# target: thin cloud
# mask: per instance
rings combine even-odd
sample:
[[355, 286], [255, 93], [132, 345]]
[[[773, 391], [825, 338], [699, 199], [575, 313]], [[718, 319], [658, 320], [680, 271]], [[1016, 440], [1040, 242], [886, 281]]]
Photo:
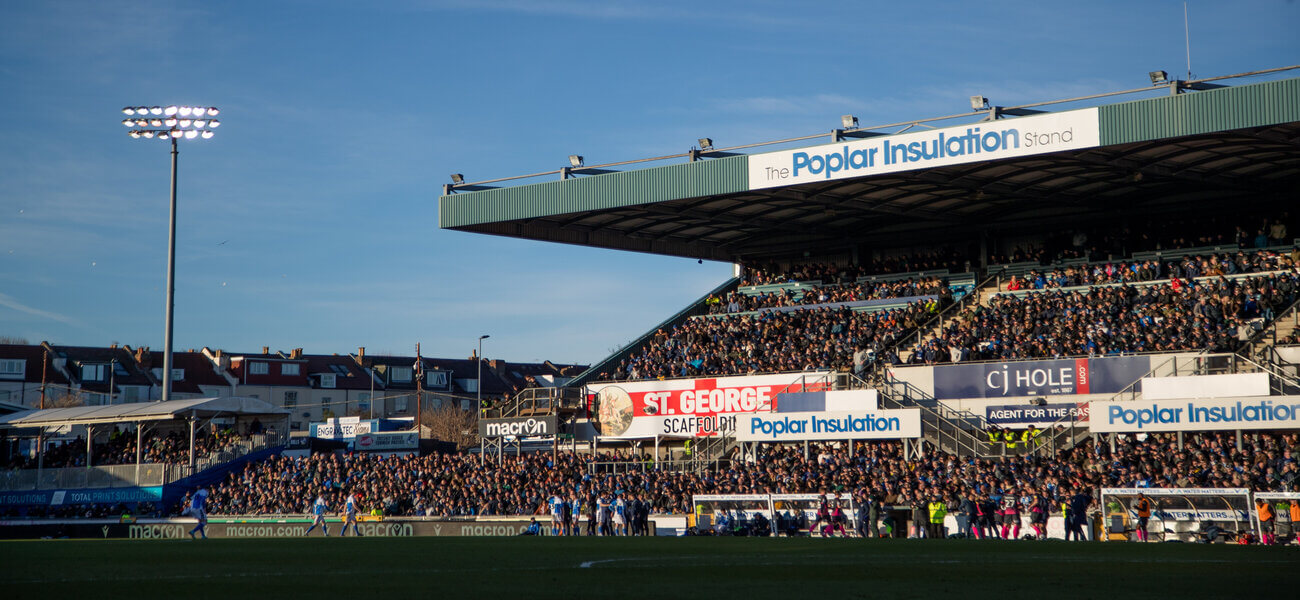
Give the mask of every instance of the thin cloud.
[[70, 317], [60, 314], [31, 307], [20, 302], [16, 299], [3, 293], [0, 293], [0, 306], [4, 307], [36, 317], [52, 320], [74, 326], [81, 326], [78, 321]]

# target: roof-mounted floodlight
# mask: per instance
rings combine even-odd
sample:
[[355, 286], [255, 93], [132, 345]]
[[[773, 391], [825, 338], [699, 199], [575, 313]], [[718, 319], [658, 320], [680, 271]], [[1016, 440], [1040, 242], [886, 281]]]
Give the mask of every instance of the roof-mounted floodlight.
[[584, 157], [580, 155], [569, 155], [568, 158], [571, 167], [582, 167], [584, 164]]
[[842, 125], [843, 129], [851, 129], [859, 127], [859, 121], [857, 117], [853, 115], [844, 115], [841, 117]]
[[977, 111], [988, 109], [988, 98], [981, 96], [975, 95], [970, 97], [970, 105], [972, 110]]
[[460, 184], [464, 183], [464, 175], [459, 173], [454, 173], [450, 175], [450, 177], [453, 184]]
[[711, 138], [704, 137], [697, 140], [701, 151], [711, 151], [713, 148], [713, 142]]
[[123, 114], [136, 117], [123, 120], [121, 124], [132, 129], [127, 133], [134, 139], [140, 138], [170, 140], [189, 139], [210, 139], [214, 136], [210, 130], [219, 127], [220, 123], [217, 119], [204, 118], [220, 113], [216, 107], [180, 106], [170, 106], [165, 108], [157, 106], [129, 106], [122, 109]]
[[1161, 85], [1168, 82], [1168, 75], [1166, 71], [1162, 70], [1158, 70], [1156, 71], [1152, 71], [1148, 73], [1152, 85]]

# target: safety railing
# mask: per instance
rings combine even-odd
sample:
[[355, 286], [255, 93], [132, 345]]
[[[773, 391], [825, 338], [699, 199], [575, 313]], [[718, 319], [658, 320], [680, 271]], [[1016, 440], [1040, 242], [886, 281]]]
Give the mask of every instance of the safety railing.
[[575, 411], [585, 408], [585, 401], [580, 388], [572, 387], [563, 388], [530, 388], [523, 390], [513, 398], [494, 407], [484, 407], [484, 416], [488, 418], [501, 418], [521, 416], [537, 416], [554, 414], [564, 411]]
[[57, 489], [107, 488], [127, 487], [160, 486], [173, 481], [182, 470], [180, 465], [170, 465], [162, 463], [144, 463], [124, 465], [13, 470], [0, 472], [0, 491], [15, 491]]
[[850, 374], [852, 384], [862, 387], [874, 387], [879, 392], [882, 408], [917, 408], [921, 410], [922, 434], [931, 436], [931, 441], [944, 450], [960, 456], [993, 456], [992, 451], [986, 440], [982, 440], [979, 433], [989, 427], [984, 418], [968, 411], [960, 411], [949, 408], [930, 395], [908, 382], [896, 379], [887, 371], [883, 371], [876, 386]]
[[655, 471], [691, 473], [711, 470], [716, 471], [727, 467], [730, 463], [729, 459], [718, 458], [706, 460], [664, 460], [656, 461], [652, 460], [638, 461], [596, 461], [587, 463], [587, 470], [591, 475], [642, 473]]

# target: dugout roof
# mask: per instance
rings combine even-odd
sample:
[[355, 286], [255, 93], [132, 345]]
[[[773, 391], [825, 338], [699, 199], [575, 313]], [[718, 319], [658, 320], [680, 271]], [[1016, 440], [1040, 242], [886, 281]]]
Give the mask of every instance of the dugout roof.
[[[450, 186], [440, 200], [440, 226], [447, 229], [730, 262], [839, 255], [851, 250], [914, 246], [923, 241], [1040, 231], [1044, 228], [1105, 223], [1119, 215], [1154, 215], [1216, 207], [1240, 208], [1248, 203], [1291, 204], [1300, 185], [1300, 79], [1292, 78], [1097, 106], [1094, 110], [1096, 144], [1056, 152], [964, 162], [835, 179], [823, 179], [760, 189], [752, 184], [763, 154], [723, 156], [616, 173], [599, 168], [575, 169], [562, 180], [491, 189], [476, 185]], [[1045, 116], [1071, 114], [1062, 112], [961, 123], [959, 127], [1026, 124]], [[884, 142], [931, 131], [920, 127], [868, 139]]]
[[245, 397], [220, 397], [216, 398], [188, 399], [163, 402], [145, 402], [98, 406], [87, 406], [24, 411], [0, 416], [0, 429], [8, 429], [154, 421], [180, 419], [190, 417], [211, 418], [220, 416], [263, 415], [287, 416], [289, 411], [275, 407], [263, 400]]

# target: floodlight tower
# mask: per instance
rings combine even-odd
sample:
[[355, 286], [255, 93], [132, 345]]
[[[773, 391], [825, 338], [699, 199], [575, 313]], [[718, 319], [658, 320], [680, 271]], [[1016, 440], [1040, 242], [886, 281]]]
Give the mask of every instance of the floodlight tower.
[[173, 328], [176, 231], [178, 143], [179, 139], [211, 139], [214, 134], [213, 129], [218, 128], [221, 122], [214, 118], [221, 112], [214, 107], [176, 106], [128, 106], [121, 110], [128, 117], [121, 122], [131, 130], [127, 133], [133, 138], [159, 139], [170, 141], [171, 149], [170, 221], [169, 226], [167, 288], [166, 296], [162, 402], [170, 400], [173, 379], [172, 360], [172, 340]]

